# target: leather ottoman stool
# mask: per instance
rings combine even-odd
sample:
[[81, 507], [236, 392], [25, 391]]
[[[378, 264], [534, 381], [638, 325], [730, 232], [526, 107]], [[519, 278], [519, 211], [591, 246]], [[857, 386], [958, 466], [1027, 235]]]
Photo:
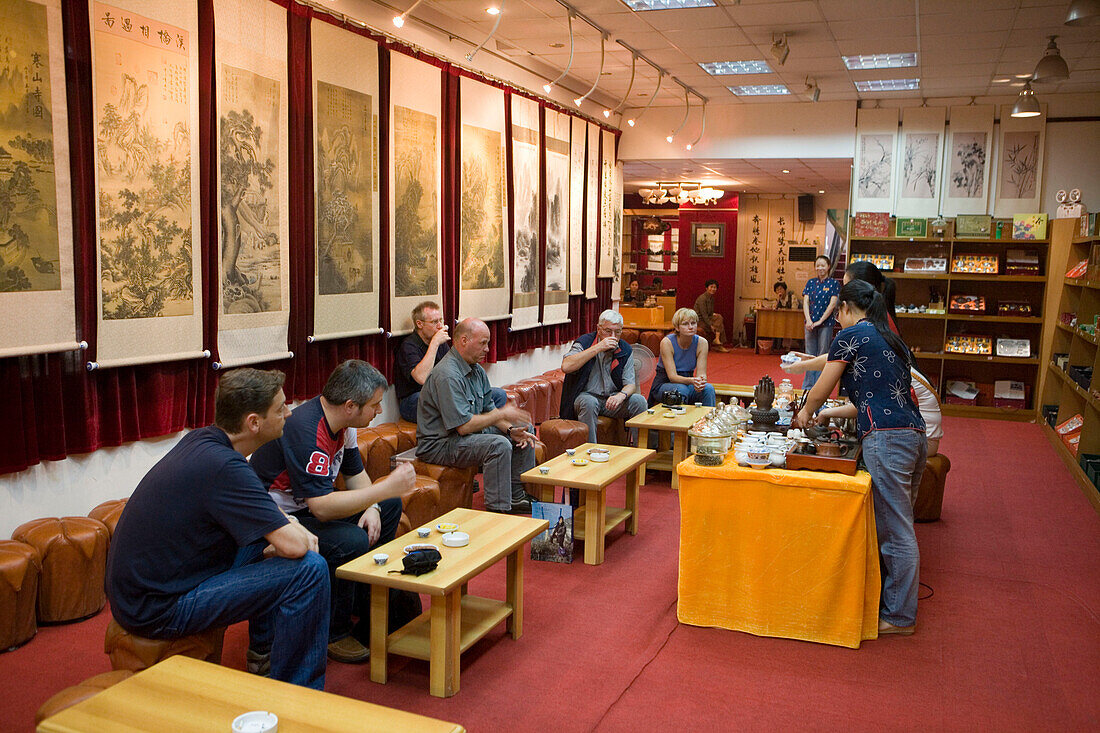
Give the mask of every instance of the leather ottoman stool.
[[588, 441], [588, 427], [580, 421], [560, 419], [551, 419], [543, 423], [539, 428], [539, 439], [545, 444], [545, 460], [549, 460], [563, 453], [566, 448], [574, 448]]
[[71, 621], [84, 618], [98, 612], [105, 604], [104, 578], [109, 536], [108, 528], [100, 521], [85, 517], [39, 518], [17, 527], [11, 538], [32, 545], [43, 559], [38, 591], [37, 616], [40, 623]]
[[634, 344], [638, 342], [640, 334], [638, 329], [624, 328], [621, 335], [622, 340], [630, 344]]
[[104, 649], [110, 658], [113, 669], [137, 672], [152, 666], [163, 659], [179, 654], [217, 664], [221, 661], [222, 646], [226, 627], [214, 627], [199, 633], [177, 639], [152, 639], [132, 634], [123, 628], [112, 618], [106, 630], [104, 645]]
[[37, 711], [35, 717], [36, 726], [47, 718], [91, 697], [131, 676], [133, 672], [126, 670], [116, 670], [91, 677], [73, 686], [63, 689], [49, 698]]
[[3, 540], [0, 544], [0, 651], [13, 649], [31, 639], [37, 633], [36, 608], [41, 561], [38, 551], [29, 545], [17, 541]]
[[110, 537], [112, 537], [119, 518], [126, 504], [127, 499], [118, 499], [116, 500], [110, 500], [102, 503], [89, 512], [88, 517], [95, 519], [104, 523], [108, 530]]
[[659, 331], [643, 331], [640, 336], [639, 341], [640, 345], [644, 346], [654, 354], [660, 360], [660, 344], [665, 334]]
[[951, 465], [950, 461], [943, 453], [928, 458], [914, 504], [914, 521], [919, 522], [932, 522], [940, 519], [945, 482]]
[[628, 439], [627, 429], [622, 419], [602, 415], [597, 418], [597, 442], [604, 445], [627, 445]]

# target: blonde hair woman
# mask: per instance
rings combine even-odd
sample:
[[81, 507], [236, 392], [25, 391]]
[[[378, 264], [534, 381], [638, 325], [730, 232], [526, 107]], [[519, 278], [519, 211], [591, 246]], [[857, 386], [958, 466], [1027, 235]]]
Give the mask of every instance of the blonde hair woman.
[[707, 406], [715, 406], [715, 393], [713, 385], [709, 384], [706, 377], [708, 342], [697, 334], [699, 316], [693, 309], [679, 308], [672, 317], [673, 332], [660, 341], [660, 362], [649, 395], [649, 405], [662, 401], [664, 393], [677, 392], [681, 394], [685, 403], [700, 402]]

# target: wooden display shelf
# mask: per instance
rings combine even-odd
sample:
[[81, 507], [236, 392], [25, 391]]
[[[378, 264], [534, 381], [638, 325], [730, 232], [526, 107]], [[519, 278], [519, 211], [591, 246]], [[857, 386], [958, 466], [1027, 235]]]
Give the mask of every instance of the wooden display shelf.
[[1059, 456], [1063, 461], [1076, 481], [1095, 511], [1100, 515], [1100, 493], [1088, 478], [1080, 465], [1078, 458], [1068, 449], [1054, 429], [1049, 426], [1044, 420], [1042, 424], [1043, 431]]
[[940, 314], [918, 313], [897, 312], [897, 318], [914, 319], [939, 320], [940, 321], [945, 320], [946, 314], [938, 313]]
[[1090, 289], [1100, 289], [1100, 281], [1083, 278], [1071, 278], [1067, 277], [1063, 279], [1065, 285], [1075, 287], [1082, 287]]
[[942, 403], [941, 408], [942, 414], [950, 416], [1009, 420], [1023, 422], [1032, 422], [1035, 418], [1035, 410], [1030, 408], [1013, 408], [990, 406], [964, 405]]
[[1042, 325], [1042, 318], [1033, 316], [1015, 316], [950, 314], [905, 313], [899, 312], [897, 318], [958, 321], [967, 322], [1020, 323], [1038, 325]]
[[937, 360], [1009, 364], [1034, 365], [1039, 363], [1039, 357], [1000, 357], [992, 355], [968, 354], [961, 354], [945, 352], [933, 352], [919, 351], [914, 353], [917, 358], [925, 358]]
[[944, 280], [948, 279], [948, 273], [930, 273], [908, 272], [887, 272], [886, 275], [892, 279], [908, 279], [931, 280]]
[[1064, 383], [1070, 387], [1080, 396], [1085, 399], [1086, 403], [1098, 412], [1100, 412], [1100, 400], [1093, 396], [1089, 391], [1084, 389], [1071, 378], [1065, 371], [1061, 369], [1051, 361], [1048, 365], [1052, 371], [1056, 373]]
[[964, 273], [951, 273], [949, 279], [963, 281], [1013, 282], [1020, 283], [1028, 282], [1041, 283], [1045, 283], [1047, 279], [1046, 276], [1012, 275], [976, 274]]

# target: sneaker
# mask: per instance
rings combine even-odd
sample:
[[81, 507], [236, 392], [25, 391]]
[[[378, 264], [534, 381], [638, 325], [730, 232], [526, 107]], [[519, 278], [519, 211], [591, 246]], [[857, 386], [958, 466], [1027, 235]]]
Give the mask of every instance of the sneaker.
[[487, 511], [495, 513], [509, 514], [513, 515], [530, 514], [532, 510], [530, 501], [525, 498], [521, 500], [514, 500], [510, 508], [506, 509], [498, 509], [487, 506]]
[[350, 635], [328, 644], [327, 651], [329, 659], [339, 662], [351, 664], [366, 662], [369, 657], [369, 649], [354, 637]]
[[246, 649], [246, 668], [247, 672], [261, 676], [268, 676], [270, 669], [270, 652], [261, 654], [250, 649]]

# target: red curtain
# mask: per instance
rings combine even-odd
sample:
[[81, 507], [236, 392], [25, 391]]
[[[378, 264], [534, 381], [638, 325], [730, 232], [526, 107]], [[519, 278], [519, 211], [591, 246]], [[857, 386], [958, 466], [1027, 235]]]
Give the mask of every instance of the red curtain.
[[[87, 371], [84, 362], [95, 359], [97, 297], [93, 157], [95, 138], [91, 93], [92, 71], [87, 3], [78, 2], [62, 2], [68, 112], [78, 337], [93, 345], [88, 351], [0, 358], [0, 473], [17, 472], [37, 463], [209, 424], [213, 418], [213, 394], [217, 376], [205, 359]], [[288, 9], [290, 210], [290, 266], [291, 316], [288, 339], [295, 358], [256, 366], [282, 369], [287, 375], [286, 394], [300, 400], [318, 394], [332, 369], [344, 359], [360, 358], [375, 364], [388, 376], [392, 374], [392, 343], [383, 335], [306, 343], [312, 328], [314, 261], [314, 190], [310, 29], [314, 9], [284, 0], [272, 0]], [[443, 216], [443, 300], [448, 312], [456, 314], [458, 301], [460, 160], [459, 77], [465, 75], [524, 96], [534, 97], [361, 29], [346, 25], [322, 12], [315, 17], [379, 41], [379, 193], [385, 203], [380, 207], [381, 321], [389, 324], [389, 97], [389, 53], [406, 53], [443, 68]], [[201, 228], [198, 235], [204, 304], [203, 329], [205, 348], [213, 349], [217, 341], [218, 279], [216, 82], [213, 0], [199, 0], [199, 199]], [[570, 297], [570, 323], [509, 333], [507, 319], [490, 324], [493, 339], [489, 361], [498, 361], [530, 349], [565, 342], [593, 328], [599, 312], [610, 305], [611, 280], [598, 281], [598, 298]]]

